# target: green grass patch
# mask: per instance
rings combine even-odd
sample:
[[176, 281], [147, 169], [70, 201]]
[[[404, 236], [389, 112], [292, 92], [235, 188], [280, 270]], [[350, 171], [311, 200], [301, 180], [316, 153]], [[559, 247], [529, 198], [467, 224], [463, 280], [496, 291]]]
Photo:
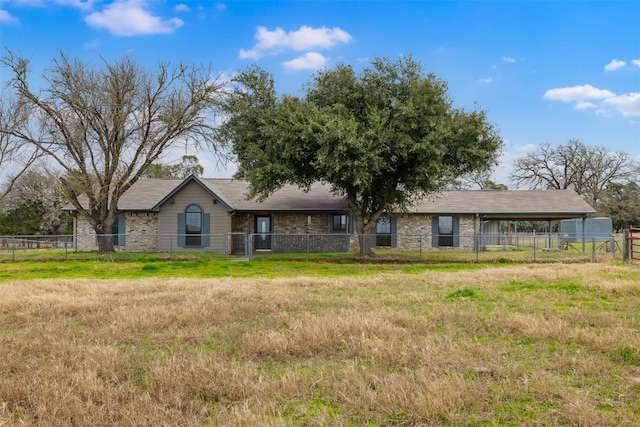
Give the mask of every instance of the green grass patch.
[[386, 273], [409, 274], [420, 274], [428, 271], [453, 273], [487, 268], [488, 264], [460, 263], [421, 263], [414, 261], [385, 260], [376, 258], [371, 260], [357, 258], [329, 260], [325, 259], [313, 259], [307, 260], [264, 257], [257, 257], [252, 261], [238, 260], [196, 259], [166, 260], [142, 255], [137, 258], [132, 256], [124, 258], [104, 258], [88, 260], [48, 261], [26, 261], [0, 263], [0, 281], [65, 278], [117, 279], [170, 278], [180, 277], [193, 278], [205, 278], [228, 277], [246, 278], [255, 277], [272, 278], [306, 276], [319, 277], [362, 276]]
[[463, 299], [475, 299], [479, 298], [479, 293], [475, 290], [471, 288], [462, 288], [448, 294], [446, 298], [450, 300]]

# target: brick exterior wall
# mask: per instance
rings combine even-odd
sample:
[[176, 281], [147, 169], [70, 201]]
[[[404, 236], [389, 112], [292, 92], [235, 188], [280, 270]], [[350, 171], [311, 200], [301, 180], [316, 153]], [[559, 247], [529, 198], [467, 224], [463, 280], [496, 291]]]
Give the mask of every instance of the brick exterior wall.
[[233, 215], [231, 223], [231, 232], [236, 233], [232, 238], [232, 253], [244, 253], [247, 244], [246, 239], [246, 233], [254, 233], [256, 217], [264, 215], [272, 217], [272, 229], [273, 235], [271, 245], [273, 252], [344, 252], [349, 250], [349, 237], [346, 233], [332, 232], [330, 225], [333, 213], [305, 213], [277, 212], [269, 214], [249, 213], [237, 213]]
[[[154, 212], [128, 212], [124, 214], [125, 216], [125, 247], [116, 247], [116, 250], [120, 250], [130, 252], [158, 252], [158, 215]], [[91, 251], [97, 249], [96, 239], [96, 235], [88, 220], [78, 215], [75, 220], [75, 230], [76, 236], [75, 251]]]
[[398, 217], [397, 228], [398, 235], [397, 244], [397, 248], [403, 250], [417, 251], [420, 250], [420, 241], [419, 236], [422, 236], [422, 250], [425, 251], [451, 250], [470, 251], [474, 250], [474, 233], [478, 226], [472, 216], [458, 216], [459, 220], [459, 246], [455, 247], [433, 247], [432, 242], [432, 216], [424, 214], [406, 214]]
[[[360, 250], [356, 232], [345, 234], [331, 232], [330, 222], [333, 213], [278, 213], [271, 213], [273, 231], [272, 250], [276, 252], [325, 252], [334, 251], [339, 252]], [[397, 246], [391, 249], [414, 251], [431, 251], [435, 250], [470, 251], [474, 249], [474, 232], [478, 232], [478, 225], [471, 216], [459, 217], [459, 247], [432, 247], [432, 220], [430, 215], [422, 214], [404, 214], [397, 217]], [[155, 252], [160, 251], [158, 214], [154, 212], [129, 212], [125, 214], [126, 243], [124, 247], [116, 247], [116, 250], [132, 252]], [[255, 233], [255, 218], [266, 214], [246, 213], [235, 213], [231, 218], [231, 253], [244, 253], [247, 244], [246, 233]], [[86, 219], [80, 217], [76, 218], [76, 251], [89, 251], [97, 249], [95, 233]]]

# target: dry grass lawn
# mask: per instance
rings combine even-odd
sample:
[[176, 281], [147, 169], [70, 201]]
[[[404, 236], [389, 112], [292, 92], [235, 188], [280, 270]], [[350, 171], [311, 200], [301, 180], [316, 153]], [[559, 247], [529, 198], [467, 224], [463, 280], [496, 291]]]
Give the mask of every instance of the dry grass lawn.
[[640, 424], [640, 271], [637, 266], [593, 264], [507, 266], [470, 271], [332, 278], [243, 279], [43, 280], [0, 283], [0, 425], [85, 426], [315, 425], [356, 426], [468, 425], [472, 426], [527, 425], [636, 426]]

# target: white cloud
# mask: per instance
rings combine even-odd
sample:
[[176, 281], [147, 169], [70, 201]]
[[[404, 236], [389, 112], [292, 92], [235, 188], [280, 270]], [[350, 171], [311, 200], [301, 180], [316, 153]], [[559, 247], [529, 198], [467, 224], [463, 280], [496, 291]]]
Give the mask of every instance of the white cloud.
[[632, 65], [637, 66], [635, 67], [640, 67], [640, 58], [638, 59], [634, 59], [631, 61]]
[[18, 20], [6, 11], [0, 9], [0, 23], [9, 24], [14, 23], [18, 23]]
[[606, 65], [605, 64], [604, 70], [607, 71], [613, 71], [621, 68], [625, 66], [626, 66], [626, 62], [621, 60], [615, 59], [614, 58], [611, 62]]
[[503, 62], [511, 63], [515, 63], [517, 61], [516, 58], [508, 57], [504, 56], [501, 58]]
[[609, 91], [596, 88], [589, 84], [585, 84], [587, 85], [568, 87], [551, 89], [546, 91], [543, 97], [544, 99], [564, 101], [565, 102], [578, 101], [588, 99], [601, 99], [613, 97], [615, 94]]
[[147, 4], [146, 0], [117, 0], [105, 8], [102, 12], [94, 12], [85, 17], [85, 22], [90, 25], [97, 28], [103, 28], [114, 34], [121, 36], [133, 36], [143, 34], [171, 34], [178, 28], [182, 26], [184, 22], [178, 18], [173, 18], [165, 20], [152, 14], [146, 10]]
[[314, 28], [307, 26], [301, 26], [299, 30], [286, 32], [281, 28], [277, 28], [273, 31], [268, 30], [265, 26], [261, 26], [257, 28], [255, 36], [257, 42], [255, 46], [249, 50], [241, 49], [239, 56], [242, 59], [258, 59], [266, 54], [276, 54], [288, 49], [298, 51], [323, 48], [329, 48], [339, 43], [348, 43], [351, 39], [351, 35], [345, 31], [339, 28]]
[[482, 78], [478, 79], [478, 83], [487, 84], [493, 83], [492, 82], [492, 78], [490, 77], [486, 77], [488, 78]]
[[597, 105], [593, 103], [586, 101], [585, 101], [579, 100], [581, 101], [577, 101], [575, 106], [574, 107], [575, 109], [580, 110], [595, 108], [597, 107]]
[[[609, 116], [612, 108], [625, 117], [640, 117], [640, 92], [634, 92], [618, 95], [608, 90], [599, 89], [587, 84], [587, 85], [552, 89], [547, 91], [544, 95], [545, 99], [567, 102], [575, 102], [574, 108], [578, 110], [594, 109], [597, 116]], [[587, 101], [587, 100], [600, 101], [599, 103]]]
[[33, 7], [41, 7], [48, 6], [52, 4], [71, 7], [87, 11], [91, 10], [96, 2], [96, 0], [13, 0], [13, 2], [17, 4], [22, 6]]
[[227, 8], [226, 4], [219, 2], [218, 2], [215, 4], [216, 10], [221, 11], [226, 11], [227, 9]]
[[319, 53], [315, 52], [308, 52], [303, 56], [299, 57], [290, 61], [284, 62], [284, 68], [292, 70], [301, 70], [305, 69], [312, 70], [317, 70], [322, 68], [326, 66], [327, 60], [324, 56]]
[[614, 107], [625, 117], [640, 117], [640, 92], [635, 92], [611, 97], [604, 100], [604, 103], [610, 105]]
[[175, 6], [175, 11], [178, 12], [186, 12], [190, 11], [190, 10], [189, 6], [183, 3], [182, 3]]

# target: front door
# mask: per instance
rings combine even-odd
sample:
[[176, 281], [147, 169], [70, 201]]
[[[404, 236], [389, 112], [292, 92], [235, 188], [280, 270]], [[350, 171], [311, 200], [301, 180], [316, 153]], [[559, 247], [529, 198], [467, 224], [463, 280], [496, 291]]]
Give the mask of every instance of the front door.
[[271, 249], [271, 216], [257, 216], [256, 219], [256, 230], [255, 249]]

